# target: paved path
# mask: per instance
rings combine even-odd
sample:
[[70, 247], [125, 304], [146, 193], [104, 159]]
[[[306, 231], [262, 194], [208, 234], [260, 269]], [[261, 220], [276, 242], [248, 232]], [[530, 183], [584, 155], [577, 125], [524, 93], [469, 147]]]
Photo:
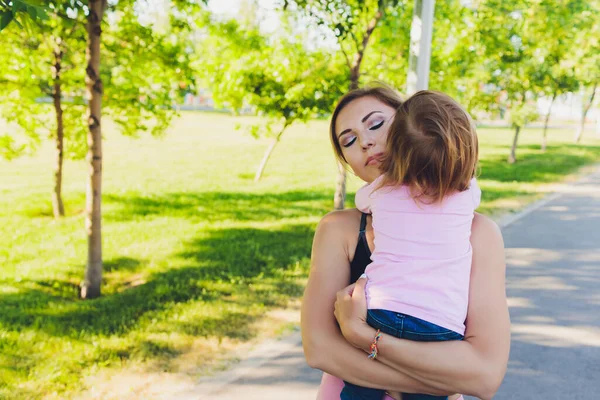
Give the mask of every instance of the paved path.
[[[176, 400], [206, 400], [210, 399], [227, 400], [274, 400], [278, 399], [293, 400], [311, 400], [315, 399], [322, 372], [309, 367], [305, 362], [304, 356], [301, 344], [300, 332], [297, 332], [280, 341], [264, 343], [250, 354], [248, 358], [233, 369], [213, 378], [205, 380], [191, 392], [187, 392], [182, 396], [178, 396]], [[270, 358], [264, 358], [267, 353], [273, 356]]]
[[[507, 285], [512, 324], [512, 341], [511, 354], [506, 378], [495, 399], [570, 399], [600, 399], [600, 170], [575, 184], [567, 186], [560, 195], [538, 205], [535, 210], [526, 213], [503, 229], [508, 266]], [[298, 334], [283, 341], [278, 351], [278, 355], [270, 360], [258, 357], [223, 375], [215, 381], [202, 383], [196, 392], [178, 399], [267, 400], [314, 400], [320, 376], [320, 372], [310, 369], [304, 362]]]
[[567, 187], [564, 194], [535, 211], [516, 221], [503, 230], [508, 267], [507, 285], [512, 325], [511, 355], [506, 378], [495, 399], [600, 399], [600, 172], [575, 184]]

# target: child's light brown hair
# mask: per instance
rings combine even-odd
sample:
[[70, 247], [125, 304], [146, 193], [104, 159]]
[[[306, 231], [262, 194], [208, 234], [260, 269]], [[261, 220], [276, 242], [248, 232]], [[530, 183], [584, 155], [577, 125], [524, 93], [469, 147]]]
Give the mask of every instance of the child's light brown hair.
[[423, 90], [418, 92], [405, 101], [398, 109], [388, 135], [387, 142], [386, 156], [381, 165], [382, 171], [385, 175], [381, 186], [407, 185], [416, 199], [433, 203], [441, 201], [444, 197], [458, 191], [463, 191], [469, 188], [471, 179], [475, 176], [478, 160], [478, 139], [471, 119], [465, 110], [449, 96], [439, 92]]

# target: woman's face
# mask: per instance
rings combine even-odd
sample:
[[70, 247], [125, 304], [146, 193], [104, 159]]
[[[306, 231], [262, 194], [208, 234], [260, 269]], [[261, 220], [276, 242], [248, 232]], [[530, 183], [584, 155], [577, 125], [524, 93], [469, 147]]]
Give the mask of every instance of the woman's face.
[[342, 109], [335, 122], [335, 131], [344, 157], [356, 175], [369, 184], [381, 174], [379, 168], [386, 145], [386, 140], [391, 122], [396, 110], [373, 97], [362, 97], [351, 102]]

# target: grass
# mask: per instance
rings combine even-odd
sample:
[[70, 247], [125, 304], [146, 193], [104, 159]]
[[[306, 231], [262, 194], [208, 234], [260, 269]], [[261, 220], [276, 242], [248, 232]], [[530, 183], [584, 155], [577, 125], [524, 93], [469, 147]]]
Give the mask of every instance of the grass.
[[[104, 275], [103, 298], [81, 302], [77, 296], [87, 254], [83, 220], [85, 169], [83, 162], [68, 161], [65, 165], [64, 196], [67, 216], [58, 222], [51, 219], [52, 147], [46, 144], [35, 156], [9, 162], [0, 161], [0, 327], [0, 399], [66, 398], [85, 388], [87, 379], [103, 371], [118, 371], [133, 364], [147, 371], [173, 371], [196, 375], [223, 362], [226, 351], [213, 352], [214, 345], [226, 350], [280, 331], [287, 322], [268, 319], [265, 314], [301, 296], [308, 269], [312, 236], [319, 219], [331, 209], [336, 171], [324, 120], [290, 128], [268, 164], [263, 180], [255, 185], [252, 177], [267, 144], [234, 129], [236, 122], [248, 123], [251, 118], [236, 119], [214, 114], [183, 114], [164, 139], [145, 138], [133, 139], [119, 136], [108, 123], [105, 128], [103, 206], [103, 237]], [[540, 196], [583, 165], [600, 161], [600, 141], [589, 134], [583, 145], [570, 145], [572, 132], [551, 129], [548, 151], [542, 155], [537, 144], [542, 131], [530, 129], [523, 132], [516, 166], [505, 163], [513, 133], [504, 129], [480, 130], [482, 211], [490, 215], [515, 209]], [[360, 182], [354, 177], [349, 181], [349, 205]]]

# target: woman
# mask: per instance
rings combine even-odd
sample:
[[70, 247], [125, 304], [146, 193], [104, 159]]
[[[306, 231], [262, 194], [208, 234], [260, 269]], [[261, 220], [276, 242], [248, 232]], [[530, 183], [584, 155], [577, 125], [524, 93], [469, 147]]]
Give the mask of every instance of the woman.
[[[368, 262], [374, 244], [370, 218], [353, 208], [328, 214], [320, 222], [314, 237], [311, 270], [302, 305], [302, 331], [304, 351], [308, 364], [325, 372], [319, 393], [318, 400], [338, 399], [344, 380], [362, 386], [383, 389], [393, 392], [424, 393], [441, 396], [462, 393], [485, 399], [493, 398], [505, 374], [510, 344], [510, 325], [505, 293], [505, 269], [503, 240], [497, 225], [487, 217], [477, 214], [473, 220], [471, 242], [473, 249], [473, 257], [465, 337], [463, 341], [437, 342], [433, 343], [415, 342], [384, 335], [380, 341], [377, 361], [369, 360], [366, 355], [376, 331], [366, 324], [366, 301], [364, 295], [364, 278], [355, 285], [347, 286], [361, 275]], [[379, 176], [379, 157], [385, 148], [387, 133], [395, 111], [401, 103], [400, 95], [388, 88], [376, 87], [353, 91], [342, 98], [332, 116], [331, 137], [336, 154], [359, 178], [368, 183]]]

